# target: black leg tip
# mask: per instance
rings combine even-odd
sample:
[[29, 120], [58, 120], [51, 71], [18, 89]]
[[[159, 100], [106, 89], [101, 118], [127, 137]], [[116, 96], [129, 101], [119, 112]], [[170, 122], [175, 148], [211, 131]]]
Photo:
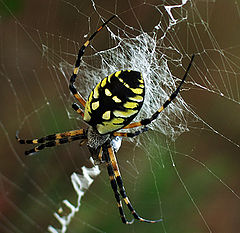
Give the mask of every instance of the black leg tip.
[[35, 154], [37, 152], [35, 151], [29, 150], [31, 151], [26, 151], [24, 152], [25, 156], [30, 156]]
[[30, 155], [30, 152], [29, 151], [25, 151], [24, 153], [26, 156]]

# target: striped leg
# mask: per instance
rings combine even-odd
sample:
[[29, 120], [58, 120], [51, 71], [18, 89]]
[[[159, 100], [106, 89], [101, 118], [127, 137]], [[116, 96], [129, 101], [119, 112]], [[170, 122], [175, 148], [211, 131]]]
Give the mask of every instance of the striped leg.
[[19, 138], [19, 134], [18, 130], [16, 133], [16, 137], [17, 141], [21, 144], [38, 144], [43, 143], [47, 141], [53, 141], [59, 139], [61, 139], [67, 137], [79, 135], [86, 135], [86, 133], [84, 129], [80, 129], [78, 130], [73, 130], [62, 133], [59, 133], [50, 135], [37, 139], [21, 139]]
[[114, 169], [109, 157], [107, 145], [105, 145], [107, 144], [103, 145], [103, 154], [105, 162], [106, 162], [108, 174], [110, 179], [111, 186], [115, 195], [115, 198], [117, 202], [117, 204], [119, 211], [121, 219], [124, 224], [132, 224], [134, 222], [134, 218], [132, 221], [128, 221], [125, 216], [121, 200], [120, 196], [120, 192], [119, 194], [118, 189], [116, 179], [114, 172]]
[[82, 129], [78, 130], [74, 130], [62, 133], [55, 134], [46, 136], [39, 139], [21, 139], [18, 137], [18, 133], [16, 134], [16, 138], [20, 144], [41, 144], [27, 151], [25, 151], [25, 155], [29, 155], [44, 149], [44, 148], [48, 147], [52, 147], [77, 140], [85, 140], [87, 137], [86, 132]]
[[[148, 220], [141, 217], [138, 214], [134, 209], [129, 199], [126, 194], [126, 193], [122, 180], [117, 162], [114, 152], [110, 146], [107, 147], [106, 159], [107, 165], [109, 170], [113, 169], [113, 174], [111, 173], [109, 173], [110, 178], [112, 186], [113, 189], [113, 185], [116, 190], [117, 189], [116, 184], [112, 185], [112, 180], [116, 180], [115, 183], [117, 182], [117, 186], [119, 187], [119, 191], [124, 201], [134, 218], [140, 221], [140, 222], [153, 223], [159, 222], [163, 220], [162, 219], [156, 220]], [[122, 217], [121, 212], [119, 209], [120, 213], [121, 218]]]
[[174, 100], [180, 91], [180, 89], [184, 82], [186, 78], [191, 66], [195, 55], [193, 54], [184, 76], [181, 82], [174, 92], [173, 92], [169, 98], [154, 114], [149, 118], [144, 119], [139, 122], [130, 123], [130, 124], [124, 127], [124, 129], [133, 128], [138, 127], [143, 125], [145, 126], [149, 124], [158, 117], [161, 112]]
[[[77, 59], [75, 65], [75, 69], [74, 67], [73, 73], [70, 79], [69, 88], [72, 93], [82, 106], [85, 107], [86, 103], [86, 102], [84, 99], [76, 89], [75, 85], [74, 85], [76, 78], [78, 74], [81, 61], [81, 59], [84, 54], [85, 50], [90, 43], [90, 42], [103, 27], [116, 16], [114, 14], [113, 16], [101, 25], [89, 38], [82, 46], [79, 51]], [[84, 113], [83, 112], [79, 107], [77, 112], [81, 114], [83, 116]], [[75, 111], [76, 105], [73, 106], [75, 106], [74, 109]]]
[[145, 127], [140, 130], [136, 130], [138, 131], [128, 133], [126, 132], [114, 132], [113, 134], [114, 136], [127, 137], [133, 137], [138, 136], [138, 135], [143, 133], [147, 131], [149, 129], [146, 127]]
[[73, 109], [79, 114], [83, 117], [84, 117], [84, 113], [81, 109], [79, 105], [75, 103], [73, 103], [72, 106]]

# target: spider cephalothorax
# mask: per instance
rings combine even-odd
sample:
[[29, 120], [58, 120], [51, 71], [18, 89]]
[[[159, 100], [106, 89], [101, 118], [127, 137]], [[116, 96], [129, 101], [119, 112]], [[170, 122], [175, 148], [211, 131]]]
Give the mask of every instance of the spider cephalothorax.
[[99, 134], [97, 130], [91, 126], [89, 126], [89, 128], [87, 130], [87, 145], [91, 154], [94, 158], [95, 159], [97, 159], [97, 157], [103, 144], [107, 142], [107, 141], [111, 141], [110, 136], [110, 134], [105, 134], [103, 135]]
[[[182, 80], [177, 88], [156, 112], [149, 118], [144, 119], [138, 122], [131, 123], [138, 113], [143, 104], [145, 91], [144, 80], [142, 75], [139, 71], [126, 70], [118, 71], [110, 75], [97, 84], [90, 94], [87, 101], [86, 101], [77, 90], [74, 85], [79, 69], [82, 57], [86, 48], [90, 42], [103, 27], [112, 20], [115, 16], [112, 17], [100, 26], [97, 30], [82, 46], [79, 51], [77, 59], [73, 73], [70, 79], [69, 89], [73, 95], [81, 105], [81, 107], [75, 103], [72, 106], [74, 110], [82, 116], [84, 120], [89, 126], [86, 130], [82, 129], [72, 130], [67, 132], [54, 134], [38, 139], [33, 139], [29, 140], [21, 139], [16, 135], [17, 140], [22, 144], [41, 144], [25, 152], [26, 156], [42, 150], [47, 147], [51, 147], [73, 141], [78, 140], [82, 142], [86, 142], [89, 149], [94, 158], [106, 163], [107, 169], [111, 184], [116, 200], [122, 222], [126, 224], [130, 224], [134, 221], [128, 221], [125, 216], [122, 205], [121, 196], [131, 213], [133, 217], [141, 222], [155, 223], [163, 220], [148, 220], [140, 217], [134, 209], [127, 195], [123, 184], [115, 154], [121, 145], [121, 137], [134, 137], [147, 130], [146, 126], [156, 119], [159, 115], [177, 96], [186, 78], [193, 61], [194, 55], [192, 57], [185, 74]], [[140, 130], [131, 133], [125, 132], [118, 132], [118, 130], [138, 127], [143, 126]]]

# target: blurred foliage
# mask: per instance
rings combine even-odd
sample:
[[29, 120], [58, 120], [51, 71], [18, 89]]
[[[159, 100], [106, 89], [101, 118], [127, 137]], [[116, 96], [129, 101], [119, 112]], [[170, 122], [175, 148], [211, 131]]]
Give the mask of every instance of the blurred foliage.
[[13, 13], [14, 15], [20, 13], [24, 6], [23, 7], [24, 3], [24, 0], [1, 0], [0, 3], [0, 15], [4, 18], [12, 17], [11, 16]]

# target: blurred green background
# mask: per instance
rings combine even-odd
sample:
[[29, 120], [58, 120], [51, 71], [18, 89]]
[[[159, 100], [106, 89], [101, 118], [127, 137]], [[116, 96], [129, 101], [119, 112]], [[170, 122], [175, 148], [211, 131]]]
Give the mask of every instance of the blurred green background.
[[[196, 53], [195, 66], [190, 72], [192, 80], [204, 86], [208, 86], [212, 92], [195, 85], [188, 85], [189, 89], [181, 94], [185, 100], [202, 120], [214, 129], [209, 128], [200, 121], [196, 121], [189, 116], [189, 131], [181, 135], [175, 142], [171, 142], [162, 135], [150, 131], [144, 148], [135, 147], [133, 143], [125, 141], [117, 155], [126, 189], [134, 206], [141, 216], [151, 219], [163, 218], [164, 222], [156, 224], [145, 224], [137, 223], [127, 227], [121, 223], [113, 194], [105, 167], [101, 166], [102, 171], [84, 197], [79, 213], [75, 216], [67, 232], [135, 232], [202, 233], [207, 232], [228, 233], [238, 233], [240, 228], [239, 216], [240, 212], [239, 150], [240, 128], [239, 117], [240, 87], [239, 82], [240, 72], [240, 23], [240, 1], [219, 1], [191, 1], [184, 7], [189, 17], [188, 23], [178, 24], [175, 29], [177, 36], [174, 40], [179, 47], [189, 54]], [[65, 0], [32, 1], [24, 0], [0, 0], [0, 76], [1, 80], [0, 99], [1, 108], [0, 121], [1, 130], [0, 137], [0, 232], [46, 232], [48, 225], [59, 226], [52, 214], [62, 205], [62, 200], [67, 199], [76, 204], [76, 197], [70, 181], [70, 175], [74, 172], [81, 172], [82, 165], [91, 166], [88, 160], [89, 154], [86, 147], [81, 147], [76, 143], [47, 150], [31, 157], [24, 157], [24, 150], [30, 147], [19, 145], [15, 139], [15, 132], [20, 129], [20, 136], [32, 138], [85, 126], [83, 122], [77, 119], [71, 108], [72, 99], [69, 94], [67, 82], [53, 65], [58, 66], [58, 62], [64, 60], [73, 65], [79, 44], [85, 42], [84, 35], [95, 29], [100, 22], [91, 1]], [[159, 19], [160, 14], [153, 10], [157, 4], [174, 5], [182, 1], [105, 1], [95, 0], [98, 13], [107, 18], [115, 11], [124, 22], [138, 29], [150, 31]], [[94, 42], [94, 47], [100, 50], [109, 46], [109, 36], [105, 29]], [[181, 78], [184, 70], [173, 66], [173, 73]], [[204, 82], [202, 77], [206, 77], [215, 87]], [[185, 16], [184, 9], [175, 12]], [[134, 13], [139, 21], [133, 20]], [[221, 56], [220, 51], [224, 52], [227, 56]], [[49, 47], [51, 51], [45, 50], [44, 46]], [[91, 17], [90, 25], [87, 17]], [[221, 91], [226, 97], [220, 96]], [[89, 49], [88, 54], [94, 52]], [[200, 16], [202, 23], [196, 15]]]

